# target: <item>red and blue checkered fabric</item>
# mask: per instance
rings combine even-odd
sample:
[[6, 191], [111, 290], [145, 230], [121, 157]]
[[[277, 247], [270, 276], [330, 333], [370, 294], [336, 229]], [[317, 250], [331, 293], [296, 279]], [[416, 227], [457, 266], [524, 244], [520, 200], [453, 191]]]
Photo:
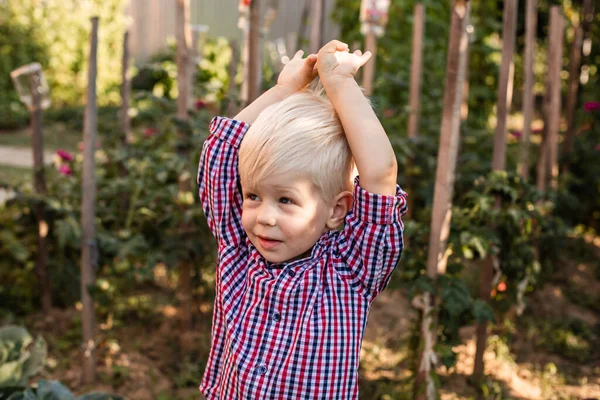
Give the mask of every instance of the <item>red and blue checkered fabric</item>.
[[353, 208], [346, 216], [343, 230], [326, 232], [315, 245], [310, 257], [288, 263], [272, 264], [266, 261], [248, 239], [241, 223], [242, 195], [238, 174], [238, 149], [249, 124], [217, 116], [210, 124], [211, 134], [204, 143], [198, 171], [199, 194], [210, 228], [218, 241], [218, 256], [211, 350], [200, 390], [210, 400], [252, 399], [358, 399], [358, 368], [362, 338], [370, 306], [375, 297], [386, 287], [402, 253], [403, 244], [401, 215], [406, 211], [406, 195], [398, 186], [395, 197], [370, 193], [359, 187], [359, 177], [355, 180]]

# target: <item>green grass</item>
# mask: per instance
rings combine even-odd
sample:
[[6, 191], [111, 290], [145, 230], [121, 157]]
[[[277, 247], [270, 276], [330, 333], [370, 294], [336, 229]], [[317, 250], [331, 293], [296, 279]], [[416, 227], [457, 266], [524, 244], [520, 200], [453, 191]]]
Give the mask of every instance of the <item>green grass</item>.
[[7, 185], [11, 186], [15, 186], [24, 181], [32, 179], [33, 172], [31, 168], [23, 167], [17, 167], [2, 165], [0, 165], [0, 186]]
[[[76, 151], [78, 143], [83, 140], [83, 133], [74, 130], [63, 123], [56, 122], [43, 127], [44, 145], [44, 149], [52, 151], [59, 149], [64, 149], [70, 151]], [[0, 131], [0, 146], [25, 147], [31, 147], [30, 127], [12, 131]]]

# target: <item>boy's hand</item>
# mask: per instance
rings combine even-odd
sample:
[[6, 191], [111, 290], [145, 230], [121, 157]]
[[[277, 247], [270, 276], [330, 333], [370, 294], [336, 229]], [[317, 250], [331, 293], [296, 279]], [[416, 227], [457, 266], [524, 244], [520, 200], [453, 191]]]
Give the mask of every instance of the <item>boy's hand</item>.
[[317, 60], [317, 56], [314, 54], [310, 54], [307, 58], [303, 59], [302, 57], [304, 52], [300, 49], [291, 60], [286, 63], [278, 78], [277, 85], [290, 94], [294, 93], [305, 88], [309, 84], [310, 84], [317, 75], [317, 71], [315, 67]]
[[328, 84], [349, 78], [353, 79], [358, 70], [370, 59], [372, 54], [368, 51], [364, 54], [359, 50], [349, 53], [348, 45], [337, 40], [333, 40], [325, 45], [319, 50], [318, 55], [317, 67], [320, 78], [324, 86], [328, 86]]

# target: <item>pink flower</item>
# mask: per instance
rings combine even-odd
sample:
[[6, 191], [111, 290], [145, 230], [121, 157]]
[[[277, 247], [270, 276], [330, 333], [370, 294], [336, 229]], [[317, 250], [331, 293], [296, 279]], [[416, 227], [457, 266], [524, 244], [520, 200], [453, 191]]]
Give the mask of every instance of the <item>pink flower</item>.
[[597, 144], [595, 147], [596, 152], [597, 151], [600, 151], [600, 144]]
[[59, 157], [64, 161], [70, 162], [71, 161], [74, 159], [73, 155], [66, 151], [61, 149], [58, 149], [57, 152], [56, 152]]
[[157, 129], [148, 127], [144, 131], [144, 136], [146, 137], [150, 137], [155, 136], [158, 132], [158, 130]]
[[590, 112], [600, 110], [600, 101], [594, 101], [590, 102], [586, 102], [584, 105], [584, 107], [585, 111]]
[[72, 175], [72, 170], [70, 166], [65, 164], [63, 164], [58, 168], [58, 172], [63, 175], [65, 176], [69, 176]]
[[202, 109], [206, 107], [207, 104], [202, 100], [199, 99], [195, 101], [194, 105], [196, 110]]
[[522, 132], [520, 131], [511, 131], [510, 134], [516, 138], [518, 138], [522, 137]]

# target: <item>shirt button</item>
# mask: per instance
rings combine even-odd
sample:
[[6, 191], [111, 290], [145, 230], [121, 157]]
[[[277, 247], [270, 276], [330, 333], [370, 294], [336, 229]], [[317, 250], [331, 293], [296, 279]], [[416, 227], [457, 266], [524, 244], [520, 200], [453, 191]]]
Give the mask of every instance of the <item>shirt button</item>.
[[257, 371], [259, 375], [262, 375], [266, 374], [267, 370], [266, 366], [262, 365], [260, 365], [257, 369]]
[[275, 312], [272, 317], [272, 319], [276, 322], [280, 321], [281, 319], [281, 314], [276, 312]]
[[290, 269], [288, 270], [287, 271], [288, 275], [292, 277], [294, 277], [296, 273], [294, 270]]

